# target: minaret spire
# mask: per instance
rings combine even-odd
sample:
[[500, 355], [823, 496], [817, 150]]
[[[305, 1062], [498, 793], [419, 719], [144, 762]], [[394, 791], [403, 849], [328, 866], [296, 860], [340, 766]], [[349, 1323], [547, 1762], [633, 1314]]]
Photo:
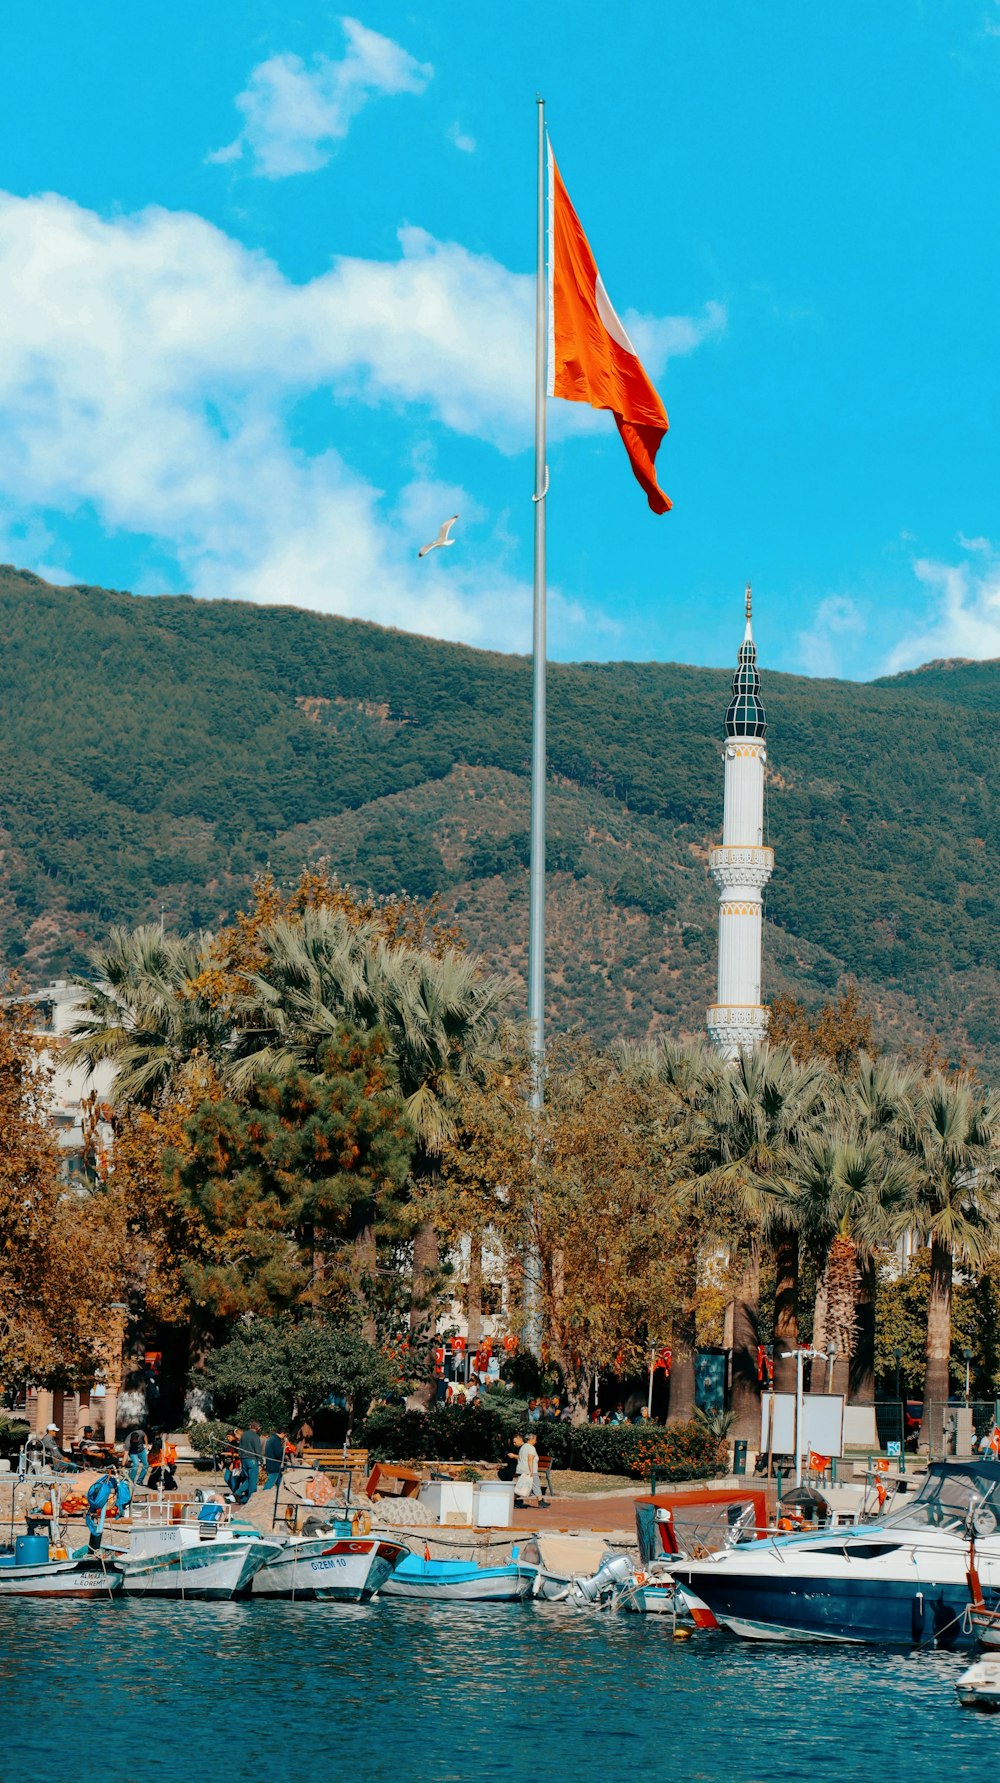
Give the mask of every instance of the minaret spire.
[[720, 893], [717, 1002], [710, 1007], [707, 1018], [710, 1035], [725, 1057], [734, 1059], [742, 1050], [750, 1050], [766, 1035], [768, 1012], [761, 1002], [762, 892], [773, 871], [773, 851], [763, 843], [764, 784], [766, 764], [766, 721], [752, 629], [752, 589], [748, 581], [745, 591], [745, 630], [725, 720], [725, 795], [722, 845], [711, 850], [710, 869]]

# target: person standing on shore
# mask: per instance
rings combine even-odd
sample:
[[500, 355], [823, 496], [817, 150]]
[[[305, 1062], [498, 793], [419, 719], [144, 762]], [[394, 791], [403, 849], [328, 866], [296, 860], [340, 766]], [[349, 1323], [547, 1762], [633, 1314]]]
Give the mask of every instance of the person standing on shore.
[[141, 1427], [134, 1427], [129, 1433], [127, 1440], [128, 1474], [133, 1484], [141, 1486], [145, 1484], [149, 1463], [149, 1447], [147, 1433]]
[[264, 1445], [265, 1478], [264, 1483], [265, 1488], [276, 1488], [280, 1485], [288, 1444], [284, 1434], [279, 1432], [271, 1432]]
[[239, 1445], [239, 1454], [243, 1470], [247, 1477], [247, 1486], [246, 1497], [242, 1502], [248, 1501], [256, 1492], [264, 1457], [263, 1445], [261, 1441], [259, 1420], [252, 1419], [242, 1433]]
[[515, 1485], [515, 1503], [526, 1507], [530, 1504], [537, 1507], [542, 1503], [538, 1466], [538, 1454], [533, 1433], [530, 1432], [520, 1445], [518, 1454]]

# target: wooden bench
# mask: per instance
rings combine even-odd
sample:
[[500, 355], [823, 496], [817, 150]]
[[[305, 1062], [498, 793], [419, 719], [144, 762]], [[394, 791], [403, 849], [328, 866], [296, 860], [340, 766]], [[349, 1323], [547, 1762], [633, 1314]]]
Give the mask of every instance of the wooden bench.
[[293, 1460], [293, 1465], [301, 1465], [319, 1471], [349, 1476], [352, 1486], [367, 1478], [369, 1462], [369, 1450], [363, 1449], [304, 1446]]
[[95, 1440], [87, 1443], [76, 1442], [70, 1443], [70, 1458], [80, 1469], [103, 1469], [121, 1464], [119, 1454], [113, 1445]]

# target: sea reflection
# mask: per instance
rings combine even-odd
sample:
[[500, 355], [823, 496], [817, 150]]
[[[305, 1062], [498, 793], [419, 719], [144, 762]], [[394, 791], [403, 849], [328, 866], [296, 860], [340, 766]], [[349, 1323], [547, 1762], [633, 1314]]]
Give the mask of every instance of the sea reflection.
[[554, 1605], [438, 1607], [386, 1602], [364, 1607], [297, 1604], [18, 1603], [0, 1601], [0, 1695], [3, 1707], [3, 1779], [63, 1766], [69, 1753], [77, 1783], [135, 1783], [137, 1753], [158, 1754], [156, 1769], [216, 1775], [221, 1754], [252, 1756], [309, 1773], [347, 1770], [371, 1783], [495, 1783], [499, 1774], [542, 1771], [579, 1783], [596, 1769], [612, 1780], [639, 1774], [694, 1783], [735, 1775], [749, 1783], [801, 1783], [802, 1778], [881, 1783], [889, 1769], [916, 1781], [977, 1775], [1000, 1756], [1000, 1723], [957, 1708], [953, 1682], [969, 1656], [816, 1646], [753, 1646], [710, 1635], [675, 1644], [669, 1622]]

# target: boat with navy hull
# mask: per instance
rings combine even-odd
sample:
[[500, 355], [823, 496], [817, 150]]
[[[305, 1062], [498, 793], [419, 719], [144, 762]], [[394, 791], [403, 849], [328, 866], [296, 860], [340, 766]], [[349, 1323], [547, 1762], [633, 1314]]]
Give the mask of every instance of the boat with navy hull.
[[973, 1537], [983, 1604], [990, 1610], [1000, 1609], [1000, 1464], [989, 1460], [933, 1464], [919, 1491], [900, 1508], [877, 1521], [848, 1528], [760, 1540], [698, 1560], [681, 1560], [671, 1569], [697, 1625], [722, 1627], [744, 1638], [775, 1641], [809, 1640], [897, 1645], [962, 1645], [971, 1639], [970, 1541]]

